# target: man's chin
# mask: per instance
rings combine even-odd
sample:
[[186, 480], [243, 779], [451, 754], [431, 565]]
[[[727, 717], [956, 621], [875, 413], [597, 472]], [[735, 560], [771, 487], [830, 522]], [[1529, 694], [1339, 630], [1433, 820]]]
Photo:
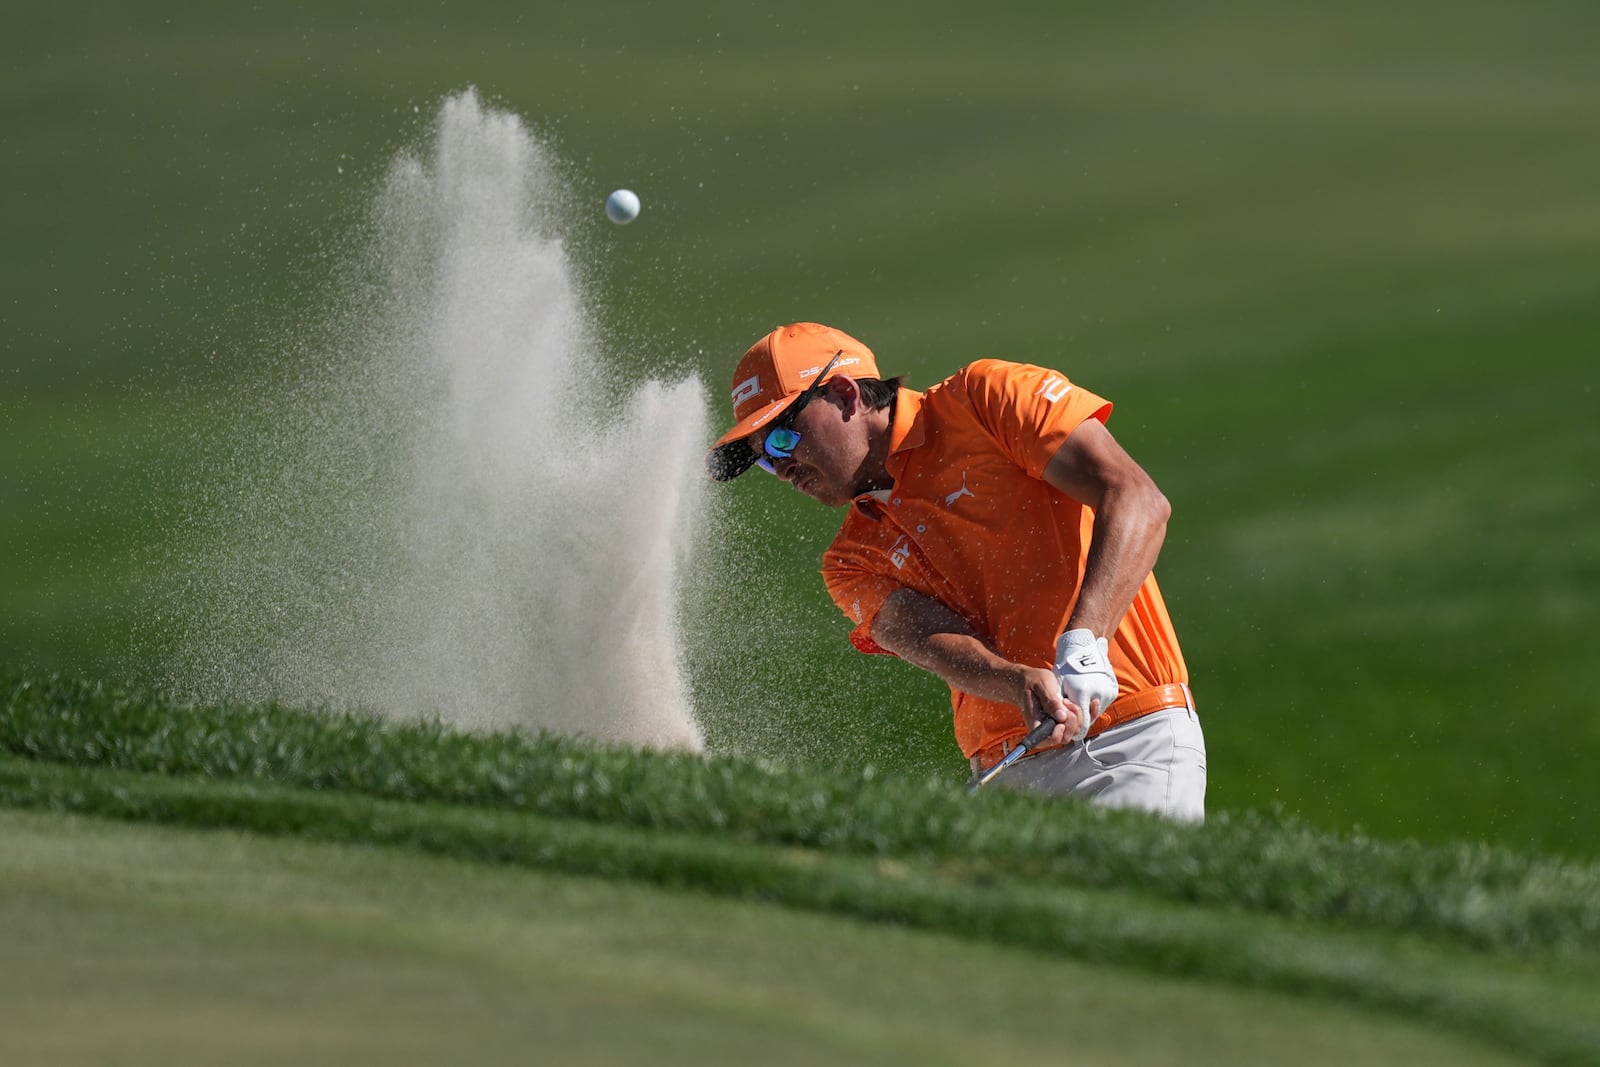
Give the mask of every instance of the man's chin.
[[848, 494], [835, 491], [814, 496], [817, 501], [831, 508], [838, 508], [846, 506], [851, 503], [852, 499]]
[[841, 498], [840, 494], [829, 487], [810, 480], [803, 479], [796, 488], [804, 495], [828, 507], [840, 507], [849, 502], [848, 498]]

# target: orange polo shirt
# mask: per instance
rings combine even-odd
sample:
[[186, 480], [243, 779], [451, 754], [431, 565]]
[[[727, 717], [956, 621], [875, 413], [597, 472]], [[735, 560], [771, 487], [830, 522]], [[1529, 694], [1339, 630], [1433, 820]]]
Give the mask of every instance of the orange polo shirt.
[[[1069, 620], [1083, 576], [1095, 513], [1041, 480], [1046, 465], [1076, 427], [1091, 417], [1105, 422], [1113, 405], [1043, 367], [981, 359], [924, 393], [901, 389], [895, 409], [887, 467], [894, 489], [858, 497], [822, 561], [822, 575], [832, 598], [855, 625], [850, 641], [863, 652], [886, 653], [870, 638], [872, 623], [887, 597], [902, 586], [931, 597], [963, 616], [1004, 658], [1032, 666], [1053, 667], [1056, 640]], [[1147, 577], [1108, 645], [1121, 696], [1188, 679], [1186, 666], [1154, 575]], [[966, 756], [1028, 732], [1020, 708], [952, 690], [955, 738]]]

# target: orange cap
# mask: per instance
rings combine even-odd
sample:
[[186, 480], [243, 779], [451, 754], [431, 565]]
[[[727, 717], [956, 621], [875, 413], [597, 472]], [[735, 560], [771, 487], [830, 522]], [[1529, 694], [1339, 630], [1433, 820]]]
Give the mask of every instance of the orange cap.
[[840, 357], [829, 371], [826, 380], [844, 373], [853, 378], [879, 378], [874, 354], [859, 341], [841, 331], [815, 323], [803, 322], [780, 327], [763, 337], [744, 354], [734, 373], [732, 391], [735, 425], [718, 439], [707, 454], [707, 468], [714, 480], [729, 480], [745, 472], [757, 459], [745, 438], [781, 415], [838, 353]]

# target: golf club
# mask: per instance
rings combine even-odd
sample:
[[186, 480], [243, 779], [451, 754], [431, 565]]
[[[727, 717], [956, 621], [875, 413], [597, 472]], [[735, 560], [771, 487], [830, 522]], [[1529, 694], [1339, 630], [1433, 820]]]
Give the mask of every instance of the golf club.
[[985, 771], [974, 773], [967, 783], [966, 790], [968, 794], [972, 794], [1013, 763], [1020, 759], [1034, 748], [1048, 740], [1058, 723], [1054, 719], [1044, 718], [1024, 738], [999, 761]]

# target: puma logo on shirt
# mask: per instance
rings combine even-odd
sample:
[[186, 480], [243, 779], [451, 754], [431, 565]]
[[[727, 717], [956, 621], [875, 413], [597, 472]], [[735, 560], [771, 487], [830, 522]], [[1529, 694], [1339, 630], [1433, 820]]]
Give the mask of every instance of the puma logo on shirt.
[[962, 487], [959, 490], [946, 496], [944, 502], [947, 507], [951, 506], [963, 496], [971, 496], [975, 498], [975, 494], [966, 486], [966, 471], [963, 471]]

